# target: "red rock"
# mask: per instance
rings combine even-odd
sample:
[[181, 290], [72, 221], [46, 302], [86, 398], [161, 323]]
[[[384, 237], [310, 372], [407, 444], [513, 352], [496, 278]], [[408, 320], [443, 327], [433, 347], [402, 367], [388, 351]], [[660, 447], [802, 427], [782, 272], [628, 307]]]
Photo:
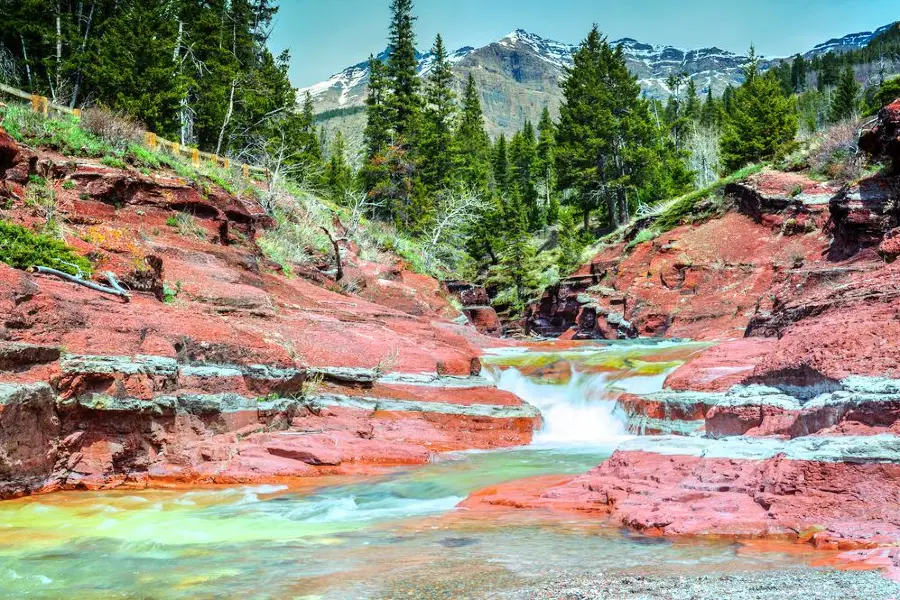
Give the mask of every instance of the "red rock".
[[751, 338], [724, 342], [700, 352], [666, 378], [665, 387], [674, 390], [707, 391], [725, 391], [738, 384], [751, 375], [757, 363], [775, 347], [777, 341], [767, 338]]
[[878, 249], [879, 254], [888, 262], [894, 262], [900, 254], [900, 228], [894, 228], [886, 234]]
[[500, 336], [503, 332], [503, 325], [494, 308], [490, 306], [483, 306], [481, 307], [468, 307], [463, 309], [463, 311], [479, 332], [491, 336]]
[[4, 130], [0, 127], [0, 177], [4, 174], [6, 170], [15, 164], [19, 151], [18, 143]]
[[900, 539], [900, 527], [892, 523], [891, 517], [900, 498], [900, 465], [837, 463], [789, 460], [778, 457], [762, 461], [731, 459], [707, 459], [691, 456], [667, 456], [653, 453], [620, 451], [602, 465], [585, 475], [571, 480], [519, 482], [498, 486], [472, 495], [462, 506], [472, 509], [500, 506], [608, 513], [614, 521], [647, 534], [793, 538], [813, 525], [822, 526], [823, 532], [815, 535], [817, 546], [826, 540], [868, 547]]

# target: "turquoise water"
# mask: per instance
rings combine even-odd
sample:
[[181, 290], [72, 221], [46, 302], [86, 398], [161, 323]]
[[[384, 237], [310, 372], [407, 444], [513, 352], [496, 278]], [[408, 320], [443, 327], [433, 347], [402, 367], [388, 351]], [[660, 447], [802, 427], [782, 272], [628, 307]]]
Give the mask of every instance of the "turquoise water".
[[[516, 389], [552, 416], [532, 447], [500, 451], [447, 454], [427, 466], [393, 471], [382, 476], [311, 481], [302, 489], [268, 486], [190, 490], [64, 493], [0, 503], [0, 598], [32, 598], [487, 598], [559, 571], [661, 573], [722, 572], [777, 568], [805, 568], [804, 559], [784, 553], [747, 553], [742, 545], [730, 543], [689, 543], [643, 538], [586, 518], [517, 511], [491, 513], [490, 518], [455, 508], [469, 493], [492, 484], [538, 475], [583, 473], [603, 461], [625, 433], [611, 399], [623, 389], [658, 385], [671, 365], [654, 374], [625, 371], [583, 374], [571, 356], [566, 356], [576, 374], [550, 385], [507, 370], [496, 374], [502, 388]], [[635, 345], [598, 348], [601, 353], [635, 352]], [[639, 347], [649, 358], [662, 350], [655, 346]], [[583, 352], [587, 359], [596, 362], [597, 353]], [[504, 357], [491, 361], [499, 369]]]

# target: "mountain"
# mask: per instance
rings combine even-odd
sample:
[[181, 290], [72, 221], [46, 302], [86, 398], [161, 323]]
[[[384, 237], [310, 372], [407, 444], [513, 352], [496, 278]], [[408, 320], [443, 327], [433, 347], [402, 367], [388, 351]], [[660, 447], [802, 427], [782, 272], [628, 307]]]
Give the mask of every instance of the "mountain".
[[863, 48], [867, 46], [873, 39], [886, 32], [890, 29], [897, 26], [897, 22], [884, 26], [872, 32], [862, 32], [847, 35], [841, 38], [832, 39], [817, 45], [811, 50], [803, 55], [807, 58], [812, 58], [816, 56], [821, 56], [832, 51], [840, 53]]
[[[480, 89], [489, 133], [494, 136], [504, 133], [509, 134], [521, 128], [526, 118], [535, 122], [546, 105], [556, 114], [562, 99], [559, 83], [564, 74], [564, 68], [572, 64], [572, 55], [578, 46], [544, 38], [538, 35], [519, 29], [497, 41], [480, 48], [464, 47], [450, 54], [459, 91], [470, 73], [474, 75]], [[691, 49], [652, 45], [630, 38], [612, 41], [612, 45], [622, 45], [627, 64], [648, 97], [665, 98], [670, 92], [665, 80], [672, 74], [685, 72], [692, 78], [701, 94], [711, 88], [715, 94], [720, 94], [728, 84], [741, 84], [747, 57], [714, 47]], [[366, 96], [369, 73], [368, 62], [361, 62], [346, 69], [327, 80], [300, 91], [304, 96], [308, 92], [313, 96], [320, 121], [329, 133], [336, 129], [342, 130], [352, 146], [359, 146], [364, 120], [362, 109]], [[864, 47], [873, 38], [892, 26], [888, 25], [875, 31], [854, 34], [819, 44], [805, 54], [809, 58], [832, 50], [843, 51]], [[430, 53], [419, 53], [419, 73], [425, 76], [430, 70], [434, 56]], [[386, 49], [376, 57], [384, 61], [389, 54]], [[775, 60], [763, 61], [763, 67], [774, 64]]]

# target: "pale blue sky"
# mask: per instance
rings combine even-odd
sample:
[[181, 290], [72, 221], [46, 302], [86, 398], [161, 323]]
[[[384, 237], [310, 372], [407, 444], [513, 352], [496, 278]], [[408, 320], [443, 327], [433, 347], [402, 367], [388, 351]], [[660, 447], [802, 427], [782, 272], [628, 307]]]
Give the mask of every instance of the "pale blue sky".
[[[893, 0], [416, 0], [418, 48], [427, 50], [438, 32], [442, 33], [449, 48], [484, 45], [520, 28], [563, 42], [578, 43], [596, 21], [611, 40], [629, 36], [647, 43], [685, 47], [714, 46], [743, 53], [753, 41], [759, 53], [769, 56], [784, 56], [805, 50], [832, 37], [869, 30], [900, 19], [900, 2]], [[298, 88], [312, 85], [386, 47], [390, 0], [282, 0], [271, 43], [274, 51], [289, 47], [292, 53], [292, 81]]]

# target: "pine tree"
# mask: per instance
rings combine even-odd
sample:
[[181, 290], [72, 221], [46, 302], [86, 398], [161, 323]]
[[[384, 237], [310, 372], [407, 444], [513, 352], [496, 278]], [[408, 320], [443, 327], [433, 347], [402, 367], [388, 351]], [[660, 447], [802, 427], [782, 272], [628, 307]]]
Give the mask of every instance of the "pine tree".
[[330, 149], [328, 159], [325, 170], [325, 183], [332, 195], [334, 199], [340, 201], [344, 196], [348, 192], [352, 189], [353, 173], [346, 159], [346, 147], [342, 133], [339, 129], [336, 133]]
[[421, 177], [426, 190], [432, 193], [438, 192], [449, 186], [454, 176], [453, 170], [454, 164], [454, 133], [456, 117], [455, 95], [452, 89], [453, 75], [442, 38], [438, 34], [433, 47], [434, 63], [428, 77], [426, 88], [426, 106], [421, 137], [419, 141], [419, 152], [422, 164]]
[[852, 67], [848, 65], [842, 72], [837, 86], [832, 96], [829, 113], [829, 118], [832, 123], [836, 123], [853, 117], [859, 112], [859, 99], [861, 88], [856, 80], [854, 71]]
[[413, 0], [392, 0], [391, 8], [392, 16], [389, 39], [390, 55], [387, 65], [387, 74], [390, 92], [386, 103], [390, 112], [390, 122], [397, 137], [396, 142], [405, 148], [414, 149], [421, 116], [422, 104], [420, 93], [420, 80], [417, 73], [418, 64], [413, 25], [415, 18], [412, 14]]
[[778, 79], [773, 73], [761, 74], [754, 51], [751, 47], [750, 62], [745, 70], [745, 82], [733, 95], [731, 112], [726, 115], [725, 129], [721, 143], [723, 163], [727, 169], [735, 170], [749, 163], [770, 159], [786, 144], [794, 140], [798, 130], [798, 118], [793, 100], [784, 96]]
[[177, 25], [167, 14], [168, 0], [150, 0], [146, 2], [127, 2], [118, 14], [107, 23], [99, 52], [88, 68], [88, 76], [95, 84], [94, 90], [109, 108], [124, 112], [141, 121], [151, 130], [165, 136], [174, 136], [178, 129], [177, 117], [182, 88], [188, 82], [178, 76], [172, 59], [177, 33]]
[[538, 285], [536, 261], [536, 252], [532, 244], [527, 225], [527, 217], [515, 193], [512, 194], [503, 214], [503, 249], [498, 263], [491, 267], [487, 283], [499, 289], [498, 299], [511, 308], [513, 312], [518, 312], [523, 308]]
[[479, 94], [473, 77], [470, 73], [465, 89], [462, 105], [462, 112], [455, 138], [456, 149], [454, 155], [456, 161], [455, 172], [459, 182], [483, 193], [487, 192], [491, 176], [490, 141], [484, 127], [484, 121]]
[[388, 85], [386, 77], [386, 70], [384, 64], [370, 55], [369, 60], [369, 66], [370, 76], [366, 101], [366, 112], [367, 122], [364, 134], [364, 141], [367, 159], [370, 160], [381, 153], [390, 142], [390, 116], [387, 106]]
[[817, 86], [819, 91], [824, 91], [828, 88], [837, 85], [840, 79], [841, 72], [840, 65], [840, 58], [832, 51], [820, 58], [817, 74]]
[[689, 77], [684, 110], [684, 117], [693, 121], [697, 121], [700, 119], [701, 107], [700, 100], [697, 93], [696, 85], [693, 79]]
[[566, 276], [579, 267], [581, 262], [580, 258], [583, 247], [579, 239], [578, 233], [573, 219], [570, 212], [567, 210], [562, 212], [559, 221], [559, 239], [558, 243], [559, 251], [559, 256], [557, 264], [561, 276]]
[[524, 209], [529, 228], [533, 230], [543, 225], [545, 221], [538, 205], [537, 176], [537, 139], [532, 123], [526, 119], [522, 131], [516, 134], [510, 147], [510, 161], [513, 171], [514, 181]]
[[708, 89], [706, 100], [705, 100], [701, 109], [700, 122], [704, 127], [711, 128], [718, 127], [721, 120], [721, 112], [719, 104], [713, 96], [712, 87]]
[[582, 213], [585, 231], [590, 230], [590, 214], [595, 208], [604, 207], [607, 225], [618, 225], [626, 220], [637, 199], [652, 201], [682, 189], [690, 179], [683, 165], [683, 153], [665, 142], [650, 115], [648, 103], [641, 98], [641, 90], [635, 77], [629, 72], [621, 46], [613, 50], [595, 26], [575, 53], [573, 66], [567, 69], [566, 77], [562, 85], [565, 98], [556, 135], [556, 163], [560, 186], [573, 192], [569, 197]]
[[538, 127], [538, 136], [536, 170], [536, 178], [539, 183], [539, 195], [543, 204], [546, 215], [545, 221], [549, 225], [556, 223], [559, 215], [559, 204], [556, 191], [555, 156], [555, 144], [556, 128], [550, 116], [549, 108], [544, 107]]
[[805, 91], [807, 86], [807, 82], [808, 64], [804, 57], [798, 54], [794, 59], [791, 66], [791, 80], [793, 91], [797, 93], [801, 93]]
[[493, 175], [494, 189], [498, 196], [502, 197], [509, 193], [511, 187], [512, 179], [506, 138], [504, 134], [501, 134], [494, 146], [492, 162], [492, 171]]

